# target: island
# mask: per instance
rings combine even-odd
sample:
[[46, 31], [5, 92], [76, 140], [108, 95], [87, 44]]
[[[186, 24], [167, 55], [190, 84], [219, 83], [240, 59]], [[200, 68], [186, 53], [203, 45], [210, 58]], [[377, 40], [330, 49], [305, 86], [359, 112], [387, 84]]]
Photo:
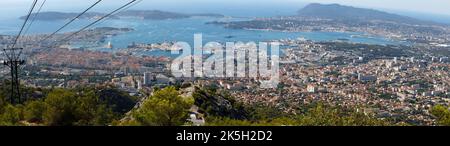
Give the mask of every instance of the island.
[[[223, 14], [207, 13], [188, 14], [173, 12], [169, 12], [157, 10], [129, 10], [127, 11], [121, 12], [117, 14], [110, 16], [110, 18], [114, 19], [127, 18], [131, 17], [133, 18], [137, 18], [149, 20], [157, 20], [178, 19], [182, 19], [194, 17], [215, 17], [220, 18], [225, 17]], [[75, 18], [75, 17], [80, 14], [76, 13], [54, 12], [42, 12], [38, 14], [37, 13], [33, 13], [30, 17], [35, 19], [36, 20], [47, 21], [51, 21], [71, 19]], [[89, 12], [80, 16], [79, 19], [97, 19], [102, 17], [106, 15], [105, 13], [93, 12]], [[23, 16], [19, 18], [24, 20], [27, 16]]]
[[[38, 14], [36, 13], [31, 14], [30, 17], [30, 18], [34, 18], [35, 20], [48, 21], [54, 21], [61, 20], [72, 19], [76, 17], [80, 13], [73, 13], [59, 12], [55, 12], [51, 11], [53, 12], [42, 12]], [[79, 19], [94, 19], [102, 17], [107, 14], [95, 12], [87, 12], [79, 17]], [[118, 19], [118, 17], [116, 16], [112, 16], [109, 18], [114, 19]], [[22, 19], [26, 19], [27, 16], [23, 16], [19, 18]]]

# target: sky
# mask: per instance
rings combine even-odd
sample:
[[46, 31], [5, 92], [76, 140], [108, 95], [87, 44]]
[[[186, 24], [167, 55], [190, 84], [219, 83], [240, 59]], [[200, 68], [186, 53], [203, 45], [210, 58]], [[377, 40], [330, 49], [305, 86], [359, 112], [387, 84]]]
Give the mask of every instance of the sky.
[[[302, 8], [306, 3], [336, 3], [353, 6], [366, 8], [370, 8], [382, 10], [388, 10], [394, 12], [410, 12], [446, 15], [450, 16], [450, 0], [144, 0], [133, 8], [135, 9], [153, 9], [168, 10], [180, 12], [190, 11], [199, 12], [212, 12], [215, 10], [239, 11], [239, 9], [249, 9], [273, 11], [280, 11], [280, 15], [292, 11]], [[42, 11], [69, 11], [78, 12], [98, 0], [48, 0]], [[17, 17], [14, 15], [23, 15], [30, 6], [33, 0], [0, 0], [0, 17]], [[94, 11], [106, 11], [125, 3], [130, 0], [103, 0], [100, 7], [95, 8]]]

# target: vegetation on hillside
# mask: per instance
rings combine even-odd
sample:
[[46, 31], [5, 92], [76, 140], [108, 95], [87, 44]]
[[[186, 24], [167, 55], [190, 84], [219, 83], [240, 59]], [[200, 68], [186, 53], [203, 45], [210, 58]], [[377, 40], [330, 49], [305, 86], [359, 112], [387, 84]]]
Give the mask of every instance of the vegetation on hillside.
[[[182, 97], [178, 88], [172, 87], [167, 87], [156, 91], [141, 104], [139, 108], [133, 109], [137, 102], [137, 98], [110, 87], [94, 88], [89, 88], [65, 89], [38, 89], [24, 88], [25, 100], [23, 104], [11, 105], [6, 98], [8, 91], [4, 88], [0, 88], [0, 119], [0, 125], [7, 126], [29, 125], [34, 126], [46, 125], [50, 126], [105, 125], [138, 126], [175, 126], [190, 125], [188, 119], [193, 106], [199, 107], [197, 112], [206, 120], [206, 126], [377, 126], [394, 125], [388, 120], [381, 120], [371, 115], [356, 111], [355, 109], [318, 103], [303, 105], [293, 113], [286, 113], [282, 111], [280, 107], [262, 104], [248, 105], [243, 104], [225, 91], [214, 88], [196, 88], [191, 97]], [[440, 125], [450, 125], [450, 111], [448, 107], [440, 106], [436, 106], [431, 111]]]
[[[236, 101], [233, 97], [223, 93], [222, 91], [218, 91], [214, 89], [198, 89], [194, 95], [195, 102], [206, 115], [207, 125], [214, 126], [293, 126], [378, 126], [391, 125], [390, 121], [381, 120], [376, 118], [371, 115], [367, 115], [361, 112], [358, 112], [352, 109], [336, 106], [327, 105], [320, 103], [311, 104], [297, 111], [296, 114], [288, 114], [276, 107], [262, 104], [258, 105], [243, 105]], [[239, 112], [239, 116], [235, 114]]]
[[67, 126], [86, 125], [94, 125], [98, 126], [105, 125], [109, 125], [115, 121], [119, 120], [125, 113], [127, 111], [131, 110], [135, 103], [136, 100], [126, 94], [115, 89], [78, 88], [80, 89], [52, 89], [47, 91], [32, 93], [35, 94], [42, 94], [43, 98], [37, 98], [33, 96], [26, 96], [25, 101], [21, 104], [12, 105], [4, 95], [8, 91], [1, 91], [0, 96], [2, 102], [0, 102], [0, 125], [10, 126], [29, 125]]
[[437, 119], [439, 125], [448, 126], [450, 126], [450, 107], [442, 106], [443, 105], [439, 105], [432, 108], [431, 112]]
[[181, 97], [178, 91], [173, 87], [168, 87], [161, 90], [157, 91], [151, 96], [143, 103], [142, 107], [132, 112], [133, 121], [131, 121], [132, 125], [151, 126], [180, 126], [185, 124], [188, 117], [189, 109], [193, 105], [193, 101], [189, 98]]

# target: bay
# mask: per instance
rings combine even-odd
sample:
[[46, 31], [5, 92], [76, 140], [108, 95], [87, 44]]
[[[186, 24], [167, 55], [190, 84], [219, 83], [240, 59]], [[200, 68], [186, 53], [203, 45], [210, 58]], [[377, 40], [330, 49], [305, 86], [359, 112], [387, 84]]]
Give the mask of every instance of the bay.
[[[216, 25], [206, 24], [207, 22], [216, 21], [238, 21], [249, 20], [252, 18], [222, 18], [200, 17], [192, 17], [194, 18], [167, 20], [145, 20], [133, 18], [111, 19], [94, 26], [95, 27], [105, 27], [132, 28], [135, 30], [130, 32], [108, 38], [105, 43], [111, 42], [115, 50], [119, 50], [125, 48], [132, 43], [151, 43], [174, 42], [180, 41], [187, 42], [193, 46], [194, 34], [202, 34], [204, 44], [211, 41], [218, 42], [236, 42], [240, 41], [245, 42], [257, 42], [282, 39], [292, 39], [303, 38], [315, 41], [329, 41], [346, 39], [351, 42], [373, 44], [400, 44], [403, 42], [398, 42], [379, 37], [353, 37], [351, 36], [363, 34], [356, 32], [349, 33], [337, 32], [283, 32], [271, 31], [253, 30], [229, 29]], [[38, 34], [51, 33], [64, 24], [67, 21], [35, 21], [32, 27], [31, 26], [27, 34]], [[22, 20], [16, 19], [0, 20], [0, 34], [6, 34], [11, 35], [16, 34]], [[90, 23], [95, 20], [77, 20], [61, 32], [68, 32], [75, 31]], [[157, 51], [152, 51], [146, 55], [164, 56], [168, 56], [171, 52]], [[106, 49], [100, 48], [99, 51], [109, 51]], [[107, 44], [97, 44], [100, 46]]]

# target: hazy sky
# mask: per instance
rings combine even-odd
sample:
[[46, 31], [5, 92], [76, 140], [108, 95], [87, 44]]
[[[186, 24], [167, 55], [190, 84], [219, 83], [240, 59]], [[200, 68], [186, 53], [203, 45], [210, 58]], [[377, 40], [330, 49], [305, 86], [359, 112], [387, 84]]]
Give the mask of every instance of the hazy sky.
[[[134, 8], [143, 9], [159, 9], [177, 11], [175, 10], [186, 11], [195, 8], [200, 8], [205, 9], [208, 11], [212, 11], [215, 9], [228, 9], [233, 10], [233, 7], [258, 7], [270, 10], [272, 6], [277, 6], [272, 9], [283, 9], [279, 7], [284, 5], [292, 9], [298, 7], [298, 9], [310, 2], [327, 3], [337, 3], [360, 7], [390, 10], [395, 10], [415, 12], [428, 13], [446, 15], [450, 15], [450, 0], [142, 0], [144, 1]], [[43, 11], [55, 10], [56, 11], [77, 11], [84, 8], [98, 0], [47, 0], [47, 4], [43, 9]], [[25, 11], [30, 5], [33, 0], [0, 0], [0, 16], [8, 16], [10, 12]], [[107, 10], [113, 6], [117, 6], [128, 1], [129, 0], [104, 0], [98, 10]]]

